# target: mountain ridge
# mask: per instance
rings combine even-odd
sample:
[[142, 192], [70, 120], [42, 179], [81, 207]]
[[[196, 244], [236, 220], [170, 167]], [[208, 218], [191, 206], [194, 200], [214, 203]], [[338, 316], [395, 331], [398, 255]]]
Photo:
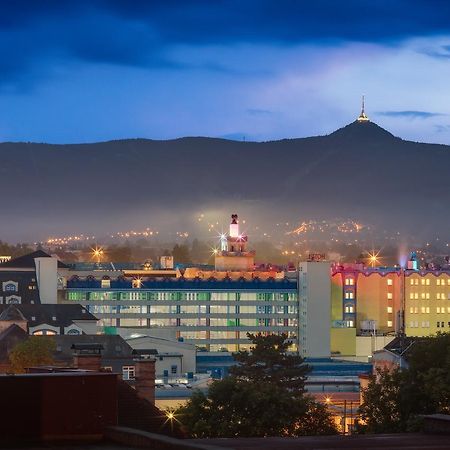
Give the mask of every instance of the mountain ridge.
[[0, 185], [7, 211], [0, 220], [0, 239], [30, 236], [30, 230], [43, 237], [81, 230], [128, 229], [155, 222], [164, 227], [168, 221], [174, 229], [181, 229], [196, 210], [212, 210], [226, 216], [231, 211], [243, 211], [257, 221], [272, 223], [275, 216], [296, 220], [309, 217], [351, 217], [389, 229], [422, 230], [428, 234], [448, 229], [450, 196], [448, 177], [450, 166], [450, 146], [414, 142], [402, 140], [375, 124], [354, 122], [328, 135], [263, 142], [236, 141], [217, 138], [191, 137], [168, 140], [132, 139], [80, 144], [0, 143]]

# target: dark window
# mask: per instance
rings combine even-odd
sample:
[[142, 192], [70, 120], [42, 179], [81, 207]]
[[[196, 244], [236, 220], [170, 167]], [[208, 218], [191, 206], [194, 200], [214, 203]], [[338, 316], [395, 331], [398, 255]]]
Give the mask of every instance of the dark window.
[[177, 365], [172, 365], [171, 368], [171, 372], [172, 374], [176, 374], [177, 372]]

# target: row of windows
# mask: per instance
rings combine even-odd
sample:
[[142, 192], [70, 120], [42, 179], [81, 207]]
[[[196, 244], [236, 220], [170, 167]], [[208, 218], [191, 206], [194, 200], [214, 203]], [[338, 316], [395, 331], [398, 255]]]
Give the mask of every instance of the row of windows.
[[[447, 296], [444, 292], [439, 292], [441, 293], [436, 293], [436, 299], [440, 299], [442, 300], [446, 299], [450, 299], [450, 292]], [[409, 296], [410, 299], [419, 299], [419, 293], [415, 292], [411, 292]], [[430, 299], [430, 293], [426, 292], [428, 293], [421, 293], [420, 296], [421, 299]]]
[[[355, 279], [353, 278], [346, 278], [345, 281], [345, 285], [348, 286], [353, 286], [355, 283]], [[392, 286], [393, 284], [393, 280], [389, 278], [386, 281], [388, 286]]]
[[200, 292], [125, 292], [103, 291], [93, 291], [89, 292], [77, 291], [69, 291], [67, 294], [67, 300], [83, 301], [94, 300], [147, 300], [176, 301], [180, 300], [217, 301], [297, 301], [297, 293], [236, 293]]
[[225, 314], [229, 315], [242, 314], [286, 314], [293, 315], [298, 313], [298, 305], [278, 306], [251, 306], [241, 305], [237, 306], [221, 305], [216, 305], [212, 304], [210, 305], [134, 305], [88, 305], [87, 309], [94, 314], [197, 314], [201, 315], [208, 314]]
[[[436, 327], [439, 328], [444, 328], [446, 327], [446, 323], [443, 321], [440, 321], [436, 322]], [[411, 321], [410, 324], [410, 328], [418, 328], [419, 326], [419, 322], [417, 321]], [[422, 321], [421, 323], [421, 327], [424, 328], [429, 328], [430, 326], [430, 322], [428, 321]], [[450, 321], [447, 324], [449, 328], [450, 326]]]
[[[450, 306], [446, 307], [436, 307], [436, 313], [440, 314], [449, 313], [450, 315]], [[415, 314], [419, 313], [419, 307], [415, 306], [416, 307], [411, 307], [410, 306], [409, 311], [411, 314]], [[423, 306], [421, 307], [420, 308], [420, 312], [423, 313], [430, 313], [430, 308], [428, 305], [427, 307]]]
[[183, 319], [171, 318], [157, 318], [153, 319], [139, 318], [128, 319], [124, 318], [117, 319], [113, 318], [103, 318], [99, 320], [99, 326], [145, 327], [176, 327], [187, 326], [230, 327], [297, 327], [298, 323], [297, 318], [287, 319], [279, 319], [273, 318], [271, 319], [257, 318], [250, 319], [214, 318], [209, 319], [209, 326], [206, 318]]
[[[438, 278], [436, 280], [436, 285], [441, 286], [447, 285], [450, 286], [450, 278], [447, 278], [447, 280]], [[427, 285], [427, 286], [431, 285], [431, 280], [428, 278], [421, 278], [420, 281], [420, 285]], [[419, 285], [419, 279], [417, 278], [411, 278], [410, 281], [410, 285]]]

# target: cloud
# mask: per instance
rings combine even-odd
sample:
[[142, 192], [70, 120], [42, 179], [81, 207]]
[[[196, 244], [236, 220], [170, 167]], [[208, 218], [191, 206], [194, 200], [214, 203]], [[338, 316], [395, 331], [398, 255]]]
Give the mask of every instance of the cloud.
[[436, 47], [429, 47], [423, 48], [418, 50], [418, 52], [431, 57], [439, 59], [449, 59], [450, 57], [450, 45], [440, 45]]
[[422, 119], [426, 119], [439, 116], [443, 116], [446, 114], [423, 111], [409, 110], [404, 111], [382, 111], [376, 112], [377, 115], [386, 116], [384, 117], [405, 118], [415, 119], [417, 118]]
[[436, 132], [441, 133], [445, 133], [450, 132], [450, 125], [435, 125], [434, 129], [435, 127]]
[[[90, 64], [95, 63], [147, 68], [193, 69], [185, 60], [182, 64], [168, 57], [171, 48], [178, 45], [202, 46], [207, 45], [229, 46], [235, 44], [272, 45], [289, 46], [309, 44], [322, 45], [339, 45], [345, 42], [367, 42], [391, 45], [412, 37], [450, 34], [450, 2], [416, 0], [413, 4], [408, 0], [389, 1], [385, 0], [361, 4], [361, 0], [300, 2], [264, 0], [213, 2], [209, 0], [169, 0], [162, 2], [115, 0], [68, 0], [37, 2], [33, 0], [18, 0], [4, 3], [0, 20], [0, 49], [2, 56], [0, 67], [0, 81], [16, 83], [16, 76], [27, 77], [31, 83], [37, 71], [43, 76], [53, 68], [76, 60]], [[436, 49], [429, 49], [427, 54], [435, 57], [450, 58], [450, 45]], [[206, 62], [201, 68], [220, 71], [228, 70], [225, 66]]]

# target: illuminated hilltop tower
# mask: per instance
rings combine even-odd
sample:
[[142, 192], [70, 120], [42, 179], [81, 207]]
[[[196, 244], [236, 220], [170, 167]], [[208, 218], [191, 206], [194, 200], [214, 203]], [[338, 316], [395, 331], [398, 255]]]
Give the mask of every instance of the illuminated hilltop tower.
[[247, 251], [248, 236], [239, 232], [239, 222], [237, 214], [232, 214], [231, 219], [229, 234], [221, 236], [221, 249], [215, 256], [215, 271], [252, 271], [254, 268], [254, 251]]
[[368, 116], [365, 113], [365, 98], [363, 94], [362, 99], [362, 105], [361, 112], [358, 118], [357, 119], [358, 122], [368, 122], [369, 120]]

